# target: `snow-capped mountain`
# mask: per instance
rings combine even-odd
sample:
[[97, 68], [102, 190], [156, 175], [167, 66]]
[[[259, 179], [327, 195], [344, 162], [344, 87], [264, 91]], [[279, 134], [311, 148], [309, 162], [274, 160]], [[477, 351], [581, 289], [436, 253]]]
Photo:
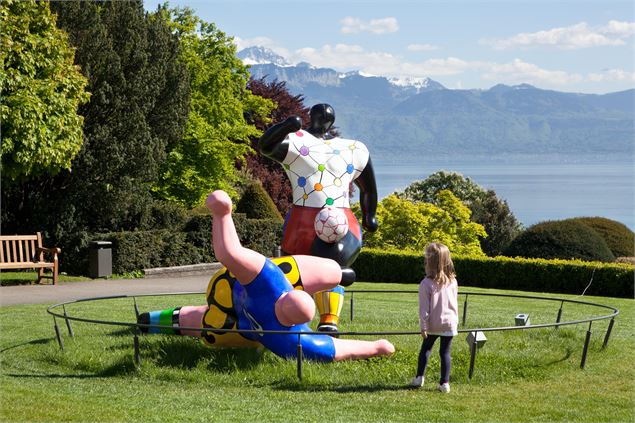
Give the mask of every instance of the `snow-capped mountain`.
[[443, 85], [426, 77], [417, 78], [413, 77], [395, 78], [387, 78], [380, 76], [370, 75], [360, 71], [353, 71], [342, 73], [329, 68], [319, 68], [305, 62], [301, 62], [294, 65], [288, 60], [282, 56], [267, 48], [259, 46], [254, 46], [242, 50], [236, 54], [245, 64], [252, 67], [252, 76], [259, 78], [266, 76], [285, 81], [291, 87], [301, 88], [308, 82], [313, 82], [323, 86], [340, 86], [348, 78], [381, 78], [398, 89], [402, 89], [409, 93], [418, 93], [423, 90], [446, 89]]
[[488, 154], [492, 152], [530, 153], [595, 153], [616, 152], [632, 154], [632, 135], [635, 131], [635, 89], [601, 95], [569, 93], [541, 89], [528, 84], [510, 85], [499, 84], [487, 89], [449, 89], [429, 78], [392, 78], [370, 75], [359, 71], [339, 72], [333, 69], [315, 67], [308, 63], [291, 64], [288, 60], [266, 48], [252, 47], [237, 54], [248, 65], [253, 78], [284, 81], [291, 94], [303, 95], [306, 107], [318, 103], [329, 103], [334, 107], [336, 114], [336, 125], [341, 128], [343, 136], [362, 140], [376, 152], [390, 158], [406, 150], [410, 156], [457, 151]]
[[237, 53], [237, 57], [242, 60], [245, 65], [253, 65], [272, 64], [283, 67], [293, 65], [288, 60], [267, 48], [259, 46], [254, 46], [242, 50]]

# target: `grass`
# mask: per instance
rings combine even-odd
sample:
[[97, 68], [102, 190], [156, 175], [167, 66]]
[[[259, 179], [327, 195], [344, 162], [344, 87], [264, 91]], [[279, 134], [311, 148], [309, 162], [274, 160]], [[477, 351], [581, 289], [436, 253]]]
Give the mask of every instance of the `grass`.
[[[282, 360], [265, 350], [222, 350], [207, 348], [195, 339], [171, 336], [141, 336], [142, 368], [134, 366], [132, 332], [124, 328], [73, 323], [75, 337], [70, 339], [63, 322], [59, 321], [66, 347], [61, 352], [54, 337], [52, 319], [41, 305], [0, 307], [0, 383], [2, 387], [0, 421], [307, 421], [311, 422], [404, 421], [633, 421], [635, 416], [635, 343], [634, 300], [585, 296], [587, 300], [617, 307], [620, 311], [607, 350], [601, 348], [608, 321], [593, 322], [590, 348], [585, 370], [578, 368], [588, 324], [546, 329], [487, 333], [488, 341], [478, 353], [474, 378], [468, 379], [469, 349], [462, 333], [453, 342], [452, 393], [443, 396], [434, 390], [439, 373], [438, 356], [432, 356], [424, 389], [410, 389], [407, 384], [415, 372], [420, 336], [388, 336], [398, 349], [393, 357], [329, 364], [303, 362], [303, 380], [297, 379], [295, 361]], [[355, 320], [350, 323], [348, 303], [341, 314], [343, 331], [417, 331], [417, 299], [415, 294], [355, 294]], [[532, 324], [553, 322], [560, 302], [473, 296], [469, 302], [467, 327], [511, 326], [517, 313], [530, 313]], [[72, 316], [133, 322], [134, 314], [131, 299], [121, 299], [73, 304], [66, 308]], [[204, 302], [202, 296], [139, 298], [141, 311]], [[607, 314], [605, 310], [565, 303], [563, 321]], [[353, 289], [417, 289], [414, 285], [355, 283]], [[472, 292], [511, 293], [507, 291], [468, 289]]]

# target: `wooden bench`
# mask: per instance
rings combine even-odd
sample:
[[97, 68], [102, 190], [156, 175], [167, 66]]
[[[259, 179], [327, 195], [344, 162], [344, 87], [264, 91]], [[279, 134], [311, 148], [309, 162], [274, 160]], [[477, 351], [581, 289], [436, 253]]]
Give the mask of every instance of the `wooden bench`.
[[[56, 285], [58, 280], [58, 256], [61, 252], [60, 248], [46, 248], [42, 246], [42, 240], [41, 233], [38, 232], [34, 235], [0, 235], [0, 269], [23, 269], [34, 268], [38, 269], [38, 284], [44, 278], [52, 279], [53, 284]], [[45, 253], [50, 254], [52, 261], [45, 261]], [[52, 269], [52, 275], [45, 275], [45, 269]]]

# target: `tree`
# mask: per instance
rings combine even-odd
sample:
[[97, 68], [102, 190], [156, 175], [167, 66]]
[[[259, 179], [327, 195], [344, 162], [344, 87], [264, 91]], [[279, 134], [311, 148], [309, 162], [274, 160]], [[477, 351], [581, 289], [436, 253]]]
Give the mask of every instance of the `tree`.
[[245, 89], [249, 76], [246, 68], [235, 55], [237, 49], [230, 38], [212, 23], [202, 22], [189, 8], [169, 10], [172, 28], [180, 39], [182, 48], [181, 59], [186, 65], [189, 74], [192, 97], [189, 116], [183, 139], [169, 148], [167, 159], [161, 171], [161, 176], [155, 190], [161, 197], [191, 207], [202, 204], [207, 194], [213, 189], [223, 189], [235, 195], [234, 185], [238, 180], [234, 162], [242, 160], [245, 154], [250, 151], [249, 138], [261, 135], [256, 127], [246, 122], [244, 115], [248, 114], [258, 119], [263, 119], [273, 107], [272, 103], [254, 95]]
[[[303, 105], [304, 98], [300, 95], [293, 96], [288, 90], [285, 82], [274, 81], [267, 83], [264, 77], [260, 79], [251, 79], [246, 87], [257, 96], [271, 100], [275, 103], [275, 107], [266, 119], [251, 119], [258, 130], [264, 131], [269, 123], [279, 123], [291, 116], [300, 116], [306, 127], [310, 122], [309, 109]], [[286, 215], [293, 201], [290, 182], [282, 166], [278, 163], [258, 153], [254, 152], [247, 155], [246, 160], [247, 168], [253, 177], [260, 181], [282, 215]], [[258, 138], [253, 137], [251, 143], [253, 149], [257, 150]]]
[[83, 118], [77, 112], [79, 106], [89, 100], [89, 95], [85, 90], [87, 80], [73, 62], [76, 49], [69, 46], [67, 34], [56, 28], [56, 17], [50, 11], [48, 2], [6, 0], [0, 3], [0, 44], [2, 67], [0, 74], [0, 89], [2, 100], [0, 107], [0, 132], [2, 136], [2, 177], [4, 181], [21, 179], [44, 174], [54, 174], [63, 169], [70, 169], [72, 159], [79, 153], [83, 141], [82, 132]]
[[471, 180], [458, 173], [452, 172], [440, 171], [431, 175], [424, 180], [414, 182], [402, 192], [396, 195], [402, 198], [417, 202], [428, 202], [437, 204], [437, 194], [443, 190], [449, 190], [468, 207], [472, 210], [471, 221], [482, 224], [489, 237], [481, 239], [481, 247], [485, 253], [491, 256], [500, 255], [509, 244], [522, 230], [522, 226], [511, 211], [506, 201], [498, 198], [495, 191], [485, 189]]
[[[478, 238], [487, 236], [481, 225], [470, 221], [471, 211], [455, 196], [449, 190], [441, 190], [435, 197], [436, 205], [431, 203], [415, 202], [401, 198], [393, 194], [385, 198], [378, 204], [377, 215], [379, 222], [379, 228], [375, 233], [364, 233], [364, 245], [373, 248], [388, 248], [423, 252], [427, 244], [431, 242], [441, 242], [448, 246], [453, 253], [467, 255], [483, 255]], [[352, 208], [359, 217], [359, 203], [355, 203]]]
[[[79, 249], [90, 233], [142, 229], [145, 224], [158, 221], [148, 216], [163, 206], [152, 197], [151, 187], [157, 182], [159, 167], [164, 160], [166, 148], [177, 143], [182, 134], [189, 105], [189, 90], [188, 75], [179, 59], [179, 40], [160, 14], [146, 14], [140, 1], [112, 2], [63, 1], [50, 3], [50, 7], [58, 16], [57, 25], [68, 32], [70, 42], [76, 49], [75, 62], [88, 79], [88, 91], [92, 93], [91, 101], [79, 107], [79, 112], [84, 118], [84, 142], [79, 153], [71, 162], [71, 171], [65, 170], [55, 176], [45, 175], [12, 184], [3, 184], [2, 219], [4, 231], [19, 232], [45, 231], [47, 238], [67, 252]], [[62, 261], [62, 266], [72, 265], [67, 261]]]

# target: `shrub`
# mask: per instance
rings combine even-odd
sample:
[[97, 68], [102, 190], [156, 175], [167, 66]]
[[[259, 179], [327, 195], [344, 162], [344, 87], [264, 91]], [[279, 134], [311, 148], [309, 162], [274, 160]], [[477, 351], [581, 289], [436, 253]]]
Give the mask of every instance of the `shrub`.
[[615, 257], [602, 237], [595, 231], [583, 223], [573, 220], [564, 220], [560, 221], [547, 221], [531, 226], [512, 241], [503, 254], [511, 257], [540, 258], [552, 259], [556, 258], [565, 259], [575, 259], [610, 262], [614, 261]]
[[578, 218], [568, 219], [580, 222], [590, 227], [598, 233], [605, 241], [615, 257], [631, 257], [635, 256], [635, 233], [622, 223], [610, 219], [599, 217], [580, 217]]
[[[574, 294], [581, 294], [593, 278], [592, 283], [587, 290], [585, 295], [596, 295], [632, 298], [634, 294], [633, 288], [634, 270], [632, 265], [624, 264], [560, 260], [531, 259], [500, 257], [493, 258], [485, 257], [464, 257], [454, 255], [453, 259], [459, 285], [476, 287]], [[359, 281], [407, 283], [419, 283], [424, 276], [424, 263], [422, 253], [394, 252], [387, 252], [380, 250], [364, 249], [353, 266]]]
[[260, 182], [253, 181], [247, 185], [243, 194], [236, 206], [236, 213], [245, 213], [248, 219], [277, 219], [279, 223], [282, 221], [282, 217], [273, 201]]
[[186, 241], [186, 233], [164, 230], [121, 232], [94, 235], [96, 239], [112, 242], [112, 273], [124, 273], [149, 268], [174, 266], [199, 263], [212, 260], [205, 260], [200, 250]]
[[437, 194], [443, 190], [449, 190], [472, 211], [471, 220], [483, 226], [488, 236], [480, 239], [481, 248], [487, 255], [492, 256], [500, 255], [509, 244], [522, 230], [522, 226], [510, 209], [506, 201], [499, 198], [494, 190], [487, 190], [474, 182], [469, 178], [455, 172], [438, 171], [424, 180], [415, 181], [401, 193], [397, 193], [398, 196], [412, 201], [430, 203], [438, 205]]
[[[282, 237], [282, 226], [277, 219], [247, 219], [245, 215], [241, 213], [235, 213], [233, 216], [235, 226], [241, 242], [243, 246], [257, 251], [266, 256], [271, 256], [275, 247], [280, 245]], [[211, 234], [212, 226], [212, 220], [209, 214], [199, 214], [191, 217], [186, 224], [184, 228], [187, 242], [201, 250], [205, 257], [209, 257], [208, 261], [211, 261], [214, 256]]]

